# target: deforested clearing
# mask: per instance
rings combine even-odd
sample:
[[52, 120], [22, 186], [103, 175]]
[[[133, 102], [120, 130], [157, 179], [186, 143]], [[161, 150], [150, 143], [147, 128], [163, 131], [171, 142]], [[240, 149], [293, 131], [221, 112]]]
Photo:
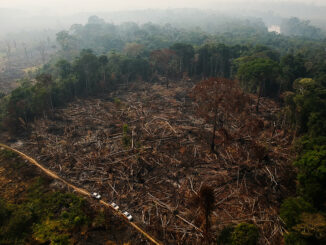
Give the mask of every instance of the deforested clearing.
[[[290, 164], [294, 157], [291, 147], [293, 135], [287, 131], [277, 103], [269, 98], [262, 98], [259, 103], [259, 112], [256, 112], [257, 97], [243, 92], [228, 105], [242, 104], [232, 110], [220, 102], [230, 97], [228, 93], [220, 94], [219, 114], [225, 109], [226, 113], [212, 116], [205, 103], [198, 99], [203, 90], [193, 81], [185, 79], [172, 83], [167, 87], [162, 78], [156, 83], [137, 82], [122, 86], [112, 92], [106, 92], [95, 98], [79, 99], [36, 120], [31, 126], [32, 130], [29, 137], [22, 138], [23, 143], [19, 148], [33, 156], [45, 166], [72, 183], [89, 191], [96, 190], [101, 193], [104, 200], [113, 201], [133, 215], [135, 222], [166, 244], [198, 244], [206, 235], [207, 222], [204, 210], [193, 201], [201, 197], [200, 191], [205, 185], [213, 189], [215, 200], [209, 219], [211, 236], [216, 237], [218, 232], [224, 227], [244, 222], [254, 223], [260, 229], [260, 243], [280, 244], [283, 232], [283, 222], [278, 215], [281, 201], [295, 191], [295, 185], [291, 176], [295, 174]], [[234, 82], [237, 92], [241, 91]], [[212, 150], [212, 138], [215, 144]], [[206, 110], [208, 115], [202, 115]]]

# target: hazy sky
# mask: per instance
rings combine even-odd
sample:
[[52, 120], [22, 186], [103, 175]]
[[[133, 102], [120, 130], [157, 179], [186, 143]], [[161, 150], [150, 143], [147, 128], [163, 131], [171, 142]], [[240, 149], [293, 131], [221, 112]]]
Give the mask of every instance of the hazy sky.
[[326, 0], [227, 0], [229, 1], [223, 0], [0, 0], [0, 8], [8, 8], [6, 7], [33, 10], [50, 9], [54, 12], [70, 13], [84, 11], [108, 11], [153, 8], [167, 8], [190, 7], [202, 7], [202, 8], [223, 2], [251, 2], [249, 3], [258, 2], [301, 2], [318, 4], [322, 5], [326, 5]]

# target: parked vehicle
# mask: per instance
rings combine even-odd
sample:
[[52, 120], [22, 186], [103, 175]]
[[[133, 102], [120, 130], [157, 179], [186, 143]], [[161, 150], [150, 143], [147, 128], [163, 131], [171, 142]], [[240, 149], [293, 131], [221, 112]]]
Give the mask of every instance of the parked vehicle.
[[132, 221], [133, 219], [132, 215], [130, 214], [126, 211], [124, 211], [123, 214], [129, 221]]
[[101, 199], [101, 195], [99, 193], [95, 192], [94, 192], [90, 195], [95, 199], [100, 200]]
[[119, 207], [116, 203], [112, 202], [111, 205], [115, 210], [119, 210]]

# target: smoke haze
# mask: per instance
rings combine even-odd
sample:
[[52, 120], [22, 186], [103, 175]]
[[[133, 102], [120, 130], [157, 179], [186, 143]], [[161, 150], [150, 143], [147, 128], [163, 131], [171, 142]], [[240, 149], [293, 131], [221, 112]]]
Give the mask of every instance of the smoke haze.
[[[261, 18], [268, 26], [278, 24], [281, 18], [298, 17], [304, 20], [309, 20], [318, 27], [324, 28], [326, 21], [325, 13], [326, 11], [326, 4], [324, 0], [230, 0], [177, 0], [167, 0], [163, 1], [159, 0], [122, 0], [118, 1], [114, 0], [94, 0], [90, 1], [72, 0], [0, 0], [0, 37], [10, 33], [35, 30], [50, 29], [60, 30], [69, 28], [73, 24], [78, 23], [85, 24], [90, 15], [97, 15], [106, 20], [115, 23], [125, 21], [134, 21], [139, 23], [151, 21], [156, 23], [164, 10], [164, 22], [168, 22], [167, 11], [174, 9], [199, 9], [212, 12], [213, 10], [218, 15], [227, 15], [233, 18]], [[147, 12], [138, 12], [142, 10], [147, 10]]]
[[[104, 0], [82, 1], [76, 0], [2, 0], [0, 3], [2, 8], [13, 8], [38, 11], [45, 10], [52, 12], [69, 14], [70, 13], [97, 11], [112, 11], [131, 10], [151, 8], [206, 8], [217, 7], [215, 8], [223, 7], [227, 5], [229, 6], [236, 3], [244, 3], [252, 5], [263, 3], [275, 4], [294, 3], [302, 3], [320, 5], [325, 5], [325, 1], [321, 0], [308, 0], [310, 1], [302, 0], [228, 0], [230, 1], [222, 0], [180, 0], [176, 1], [172, 0], [167, 0], [163, 1], [157, 0], [122, 0], [120, 1]], [[224, 6], [218, 6], [222, 4]]]

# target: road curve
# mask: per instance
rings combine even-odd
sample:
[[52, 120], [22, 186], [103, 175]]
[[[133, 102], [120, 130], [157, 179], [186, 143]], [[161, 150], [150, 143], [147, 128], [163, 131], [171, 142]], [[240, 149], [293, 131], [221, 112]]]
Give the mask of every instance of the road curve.
[[[55, 173], [41, 165], [37, 161], [23, 153], [11, 147], [4, 144], [0, 143], [0, 147], [2, 147], [6, 149], [14, 152], [18, 154], [23, 158], [27, 160], [32, 164], [38, 167], [39, 168], [49, 176], [62, 182], [66, 185], [73, 189], [75, 191], [81, 194], [86, 196], [91, 197], [91, 193], [68, 182], [60, 177]], [[146, 232], [143, 229], [133, 222], [130, 222], [121, 212], [116, 210], [108, 203], [102, 200], [98, 201], [104, 206], [110, 208], [113, 212], [119, 216], [124, 219], [124, 221], [130, 225], [134, 228], [145, 237], [154, 244], [158, 245], [162, 245], [162, 243], [158, 241]]]

